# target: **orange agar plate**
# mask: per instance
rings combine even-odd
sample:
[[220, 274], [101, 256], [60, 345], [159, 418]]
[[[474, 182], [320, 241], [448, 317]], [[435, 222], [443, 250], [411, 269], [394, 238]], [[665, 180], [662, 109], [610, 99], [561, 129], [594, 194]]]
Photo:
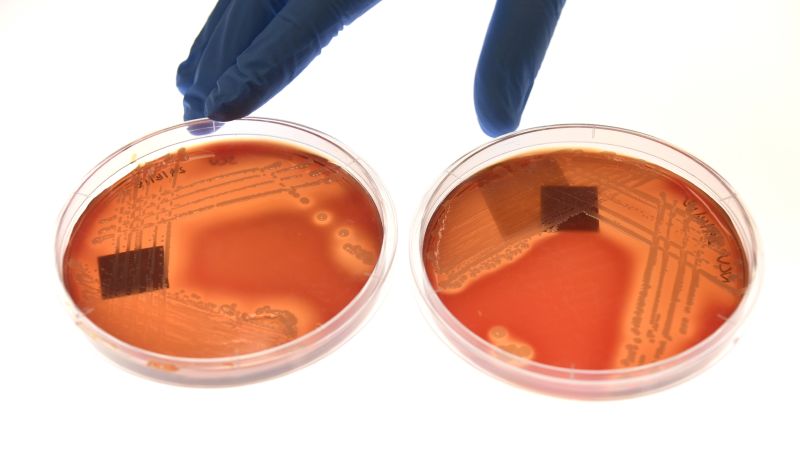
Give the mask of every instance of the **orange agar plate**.
[[455, 350], [486, 371], [520, 385], [570, 397], [612, 397], [644, 392], [666, 386], [697, 372], [728, 344], [742, 317], [755, 269], [755, 237], [747, 215], [726, 183], [698, 160], [651, 137], [614, 128], [574, 125], [534, 129], [513, 134], [474, 151], [452, 167], [431, 194], [419, 218], [412, 259], [422, 295], [438, 329]]
[[588, 150], [568, 149], [510, 158], [478, 172], [458, 186], [442, 201], [427, 227], [424, 252], [427, 274], [443, 303], [467, 328], [496, 346], [515, 355], [551, 365], [579, 369], [610, 369], [650, 363], [685, 351], [718, 329], [738, 306], [748, 281], [743, 252], [731, 223], [719, 206], [698, 188], [674, 174], [623, 155]]
[[[241, 135], [213, 137], [186, 141], [137, 164], [95, 194], [76, 219], [63, 253], [62, 274], [67, 293], [93, 332], [102, 332], [115, 347], [142, 353], [147, 371], [177, 371], [185, 361], [191, 370], [201, 363], [226, 361], [232, 369], [258, 364], [241, 359], [254, 354], [285, 371], [304, 358], [286, 351], [288, 343], [297, 342], [299, 352], [313, 359], [336, 338], [325, 335], [347, 324], [330, 322], [344, 313], [359, 313], [357, 298], [365, 299], [365, 289], [385, 251], [384, 210], [358, 178], [320, 151], [297, 142], [264, 136]], [[220, 378], [219, 368], [215, 368], [212, 385]], [[266, 127], [288, 127], [283, 124], [265, 123]], [[262, 124], [250, 119], [243, 127]], [[287, 353], [274, 358], [269, 350]], [[237, 130], [234, 122], [221, 130]]]

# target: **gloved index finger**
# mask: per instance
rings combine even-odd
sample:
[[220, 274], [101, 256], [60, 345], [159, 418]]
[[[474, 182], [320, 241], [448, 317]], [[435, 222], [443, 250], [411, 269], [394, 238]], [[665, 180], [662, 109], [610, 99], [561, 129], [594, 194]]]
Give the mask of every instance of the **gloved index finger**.
[[202, 53], [205, 49], [212, 34], [215, 30], [221, 18], [232, 0], [219, 0], [215, 6], [194, 42], [191, 48], [187, 59], [179, 65], [177, 73], [177, 87], [183, 95], [193, 82], [197, 64]]
[[475, 76], [474, 97], [476, 111], [481, 128], [490, 136], [498, 136], [516, 129], [558, 20], [565, 0], [498, 0], [488, 29]]
[[209, 35], [205, 49], [197, 57], [196, 71], [189, 86], [184, 90], [184, 118], [187, 120], [206, 116], [205, 103], [209, 93], [216, 85], [218, 79], [228, 68], [236, 62], [237, 58], [269, 24], [286, 4], [287, 0], [232, 0], [219, 19], [213, 32]]
[[243, 117], [259, 107], [290, 83], [320, 52], [341, 29], [376, 4], [380, 0], [290, 0], [269, 25], [259, 34], [248, 48], [240, 54], [235, 63], [218, 79], [216, 87], [211, 91], [205, 104], [206, 115], [215, 120], [225, 121]]

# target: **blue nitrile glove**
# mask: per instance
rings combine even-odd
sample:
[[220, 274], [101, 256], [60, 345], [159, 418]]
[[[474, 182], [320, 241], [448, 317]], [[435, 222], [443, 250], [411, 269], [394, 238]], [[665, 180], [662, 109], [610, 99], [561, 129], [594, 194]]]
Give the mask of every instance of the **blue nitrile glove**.
[[[184, 116], [186, 120], [203, 117], [224, 121], [243, 117], [264, 104], [295, 78], [320, 52], [340, 30], [376, 4], [380, 0], [219, 0], [192, 47], [188, 58], [179, 66], [177, 78], [178, 89], [184, 94]], [[516, 129], [565, 0], [497, 0], [476, 71], [474, 100], [479, 122], [483, 130], [490, 136], [497, 136]]]

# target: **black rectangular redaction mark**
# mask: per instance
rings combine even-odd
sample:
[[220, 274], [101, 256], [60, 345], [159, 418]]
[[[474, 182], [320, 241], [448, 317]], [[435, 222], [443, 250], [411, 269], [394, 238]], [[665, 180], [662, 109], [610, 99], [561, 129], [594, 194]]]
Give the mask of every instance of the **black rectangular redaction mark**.
[[557, 231], [599, 231], [597, 187], [587, 186], [541, 186], [541, 208], [542, 224]]
[[98, 264], [102, 298], [106, 299], [142, 293], [169, 287], [165, 274], [164, 247], [159, 246], [140, 249], [98, 257]]

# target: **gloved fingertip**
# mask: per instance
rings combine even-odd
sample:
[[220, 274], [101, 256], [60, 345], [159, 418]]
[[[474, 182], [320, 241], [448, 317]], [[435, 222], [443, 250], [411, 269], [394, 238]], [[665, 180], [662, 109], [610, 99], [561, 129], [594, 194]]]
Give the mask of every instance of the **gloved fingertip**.
[[185, 94], [193, 84], [193, 74], [189, 72], [190, 67], [189, 62], [189, 58], [178, 66], [176, 74], [176, 85], [181, 94]]
[[474, 101], [476, 113], [480, 127], [486, 134], [492, 137], [497, 137], [504, 134], [515, 131], [519, 126], [524, 105], [518, 101], [510, 99], [507, 94], [502, 94], [508, 90], [495, 91], [494, 89], [482, 87], [485, 85], [478, 81], [476, 84], [476, 88]]
[[241, 113], [232, 109], [221, 107], [208, 114], [209, 118], [215, 121], [221, 122], [225, 122], [235, 120], [244, 117], [247, 113]]
[[209, 94], [204, 103], [205, 116], [217, 121], [229, 121], [241, 118], [249, 114], [267, 100], [259, 100], [258, 96], [253, 95], [250, 88], [237, 68], [219, 79], [217, 85]]
[[184, 97], [183, 103], [184, 111], [183, 117], [185, 121], [187, 121], [206, 117], [202, 108], [197, 100], [188, 97]]
[[495, 118], [481, 117], [480, 114], [478, 119], [480, 126], [484, 133], [493, 138], [515, 131], [519, 126], [520, 118], [504, 117], [506, 118]]
[[204, 107], [206, 116], [213, 120], [223, 122], [238, 119], [246, 115], [250, 112], [243, 109], [236, 104], [235, 100], [221, 98], [216, 88], [209, 96], [206, 101]]

